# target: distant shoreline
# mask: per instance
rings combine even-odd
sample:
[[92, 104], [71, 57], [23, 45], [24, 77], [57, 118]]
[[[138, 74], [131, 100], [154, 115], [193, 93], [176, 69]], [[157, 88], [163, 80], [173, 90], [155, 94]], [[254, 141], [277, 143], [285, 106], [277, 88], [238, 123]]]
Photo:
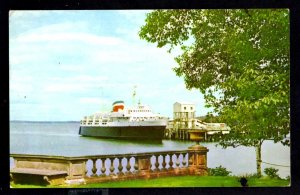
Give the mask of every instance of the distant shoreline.
[[19, 120], [11, 120], [8, 122], [23, 122], [38, 123], [78, 123], [81, 121], [33, 121]]

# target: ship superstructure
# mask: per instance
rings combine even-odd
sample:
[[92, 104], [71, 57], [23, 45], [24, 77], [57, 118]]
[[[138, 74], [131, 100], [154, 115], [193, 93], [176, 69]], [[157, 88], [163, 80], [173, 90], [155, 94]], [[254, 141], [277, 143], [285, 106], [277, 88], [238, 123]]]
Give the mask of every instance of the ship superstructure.
[[80, 127], [79, 134], [85, 136], [105, 137], [112, 138], [142, 139], [162, 139], [164, 135], [164, 131], [168, 122], [168, 118], [164, 117], [159, 114], [155, 114], [149, 106], [139, 104], [133, 107], [126, 107], [123, 101], [115, 101], [112, 106], [112, 111], [107, 113], [96, 113], [90, 116], [85, 116], [81, 122]]

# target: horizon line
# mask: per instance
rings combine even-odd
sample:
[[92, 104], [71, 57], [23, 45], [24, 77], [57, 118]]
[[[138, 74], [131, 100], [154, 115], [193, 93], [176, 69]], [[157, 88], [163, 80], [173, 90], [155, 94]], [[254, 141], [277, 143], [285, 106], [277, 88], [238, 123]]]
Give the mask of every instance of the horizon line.
[[9, 120], [9, 122], [80, 122], [80, 120], [72, 120], [60, 121], [52, 120], [54, 121], [50, 121], [44, 120], [46, 121], [32, 120]]

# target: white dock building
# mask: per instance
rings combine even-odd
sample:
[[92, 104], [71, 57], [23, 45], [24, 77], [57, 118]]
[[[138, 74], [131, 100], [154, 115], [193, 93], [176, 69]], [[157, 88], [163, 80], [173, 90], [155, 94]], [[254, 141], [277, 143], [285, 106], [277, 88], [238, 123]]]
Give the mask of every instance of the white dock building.
[[220, 133], [224, 134], [228, 134], [231, 128], [224, 123], [209, 123], [203, 122], [200, 120], [196, 118], [196, 107], [194, 103], [184, 102], [175, 102], [173, 105], [173, 120], [170, 120], [167, 126], [166, 131], [166, 137], [171, 138], [187, 140], [189, 140], [189, 133], [187, 133], [191, 130], [203, 130], [205, 131], [205, 135], [204, 139], [207, 140], [208, 137], [214, 134]]

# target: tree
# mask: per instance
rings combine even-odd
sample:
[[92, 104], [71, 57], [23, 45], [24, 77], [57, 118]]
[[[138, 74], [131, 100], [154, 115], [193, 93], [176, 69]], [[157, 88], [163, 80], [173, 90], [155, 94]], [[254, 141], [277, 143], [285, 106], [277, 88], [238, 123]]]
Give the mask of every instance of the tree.
[[211, 123], [217, 123], [222, 122], [220, 121], [218, 116], [215, 116], [211, 113], [207, 113], [204, 119], [203, 120], [204, 122]]
[[197, 88], [204, 94], [207, 106], [213, 107], [216, 114], [232, 128], [231, 133], [218, 143], [225, 148], [230, 146], [235, 147], [242, 145], [247, 146], [252, 146], [256, 147], [257, 174], [261, 176], [261, 147], [264, 140], [273, 139], [275, 143], [280, 141], [284, 144], [290, 144], [284, 137], [290, 132], [290, 111], [289, 100], [290, 84], [289, 75], [290, 71], [289, 44], [289, 10], [284, 9], [224, 10], [157, 10], [147, 14], [145, 25], [141, 27], [139, 34], [141, 38], [153, 43], [157, 43], [157, 47], [168, 47], [171, 53], [175, 47], [180, 47], [182, 54], [174, 58], [179, 65], [173, 69], [177, 76], [183, 76], [187, 89]]

